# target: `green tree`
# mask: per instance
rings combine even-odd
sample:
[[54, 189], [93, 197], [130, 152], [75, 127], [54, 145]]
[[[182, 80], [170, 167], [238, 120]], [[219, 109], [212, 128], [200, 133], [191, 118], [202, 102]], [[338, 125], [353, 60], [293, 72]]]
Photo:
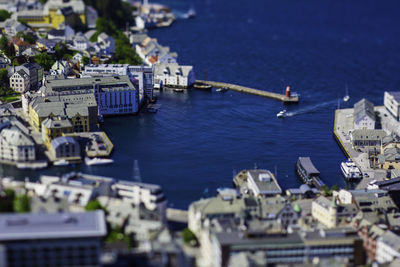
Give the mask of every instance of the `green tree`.
[[121, 0], [85, 0], [85, 4], [92, 6], [98, 11], [100, 17], [110, 21], [118, 27], [120, 28], [125, 27], [126, 23], [130, 23], [134, 21], [133, 20], [132, 12], [134, 9], [131, 4], [126, 3]]
[[0, 38], [0, 50], [2, 50], [6, 56], [10, 58], [11, 60], [14, 56], [15, 58], [15, 50], [14, 46], [9, 44], [9, 42], [8, 38], [4, 35]]
[[28, 196], [24, 194], [25, 195], [18, 195], [14, 198], [13, 205], [14, 211], [18, 213], [26, 213], [30, 212], [30, 200]]
[[100, 204], [98, 200], [93, 200], [89, 201], [85, 207], [85, 210], [88, 211], [102, 210], [105, 211], [105, 208]]
[[185, 244], [193, 246], [197, 245], [198, 243], [197, 237], [195, 235], [190, 229], [187, 228], [182, 231], [182, 237]]
[[5, 191], [4, 189], [4, 196], [0, 196], [0, 212], [13, 212], [13, 202], [15, 195], [15, 194], [14, 190], [10, 189], [6, 189]]
[[4, 21], [11, 17], [12, 13], [10, 13], [6, 10], [2, 9], [0, 9], [0, 22]]
[[55, 62], [51, 56], [44, 52], [39, 54], [38, 54], [34, 56], [34, 61], [43, 67], [46, 71], [50, 70], [50, 69], [54, 63]]
[[323, 185], [321, 189], [322, 189], [322, 194], [325, 196], [329, 196], [331, 195], [331, 191], [330, 191], [328, 186], [327, 185]]
[[25, 41], [29, 43], [30, 44], [34, 44], [36, 41], [36, 37], [32, 34], [26, 34], [22, 32], [18, 32], [17, 35], [17, 37], [21, 38], [21, 36], [24, 40]]
[[89, 64], [90, 62], [89, 57], [85, 56], [83, 56], [82, 59], [82, 65], [84, 65], [84, 66]]
[[332, 186], [331, 189], [333, 191], [338, 191], [339, 189], [338, 184], [337, 186], [336, 184]]

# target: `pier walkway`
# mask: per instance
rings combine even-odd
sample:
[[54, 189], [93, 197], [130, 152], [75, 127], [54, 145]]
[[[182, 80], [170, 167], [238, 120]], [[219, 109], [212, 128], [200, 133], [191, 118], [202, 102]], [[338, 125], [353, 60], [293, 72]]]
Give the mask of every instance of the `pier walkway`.
[[266, 91], [242, 86], [228, 83], [209, 81], [200, 80], [196, 80], [196, 83], [201, 83], [210, 85], [216, 88], [225, 88], [231, 90], [260, 96], [273, 99], [279, 100], [285, 103], [296, 103], [299, 101], [299, 97], [297, 95], [295, 96], [288, 97], [285, 95]]

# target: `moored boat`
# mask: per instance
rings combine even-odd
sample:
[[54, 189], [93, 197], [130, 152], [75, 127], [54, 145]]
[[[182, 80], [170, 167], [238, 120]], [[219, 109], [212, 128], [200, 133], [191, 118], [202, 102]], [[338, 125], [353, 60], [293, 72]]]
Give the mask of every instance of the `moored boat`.
[[360, 170], [356, 165], [351, 159], [348, 159], [348, 161], [344, 162], [341, 163], [341, 167], [340, 165], [343, 174], [347, 181], [348, 180], [357, 180], [362, 178], [362, 174]]
[[91, 158], [85, 157], [85, 164], [89, 166], [94, 165], [101, 165], [110, 164], [114, 162], [112, 159], [104, 158]]
[[324, 184], [320, 179], [320, 173], [315, 167], [311, 161], [310, 157], [299, 157], [297, 162], [296, 165], [296, 172], [305, 184], [319, 188], [323, 186]]
[[61, 160], [54, 161], [53, 164], [55, 166], [65, 166], [69, 165], [69, 162], [68, 161], [64, 159], [59, 159]]
[[197, 83], [199, 82], [195, 83], [194, 82], [193, 86], [195, 89], [206, 90], [211, 90], [212, 88], [212, 86], [204, 83]]

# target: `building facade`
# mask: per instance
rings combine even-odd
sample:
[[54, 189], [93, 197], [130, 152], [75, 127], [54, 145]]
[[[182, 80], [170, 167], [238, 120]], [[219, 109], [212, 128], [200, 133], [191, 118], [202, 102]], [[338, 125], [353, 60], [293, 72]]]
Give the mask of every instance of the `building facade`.
[[79, 158], [81, 157], [80, 146], [78, 142], [73, 138], [69, 136], [61, 136], [56, 138], [51, 141], [49, 150], [53, 157], [57, 159], [68, 158]]
[[9, 80], [10, 84], [10, 87], [16, 91], [16, 92], [23, 93], [29, 90], [30, 88], [30, 78], [28, 74], [23, 70], [22, 69], [18, 71], [17, 71], [11, 76]]
[[400, 116], [400, 92], [389, 92], [385, 91], [384, 96], [384, 105], [385, 107], [394, 118], [396, 118], [396, 120], [399, 120]]

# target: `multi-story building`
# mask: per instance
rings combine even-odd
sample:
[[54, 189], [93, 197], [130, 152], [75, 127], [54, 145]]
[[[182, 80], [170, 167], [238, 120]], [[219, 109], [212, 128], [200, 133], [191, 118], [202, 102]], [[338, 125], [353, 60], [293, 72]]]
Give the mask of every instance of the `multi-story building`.
[[62, 79], [46, 80], [44, 92], [46, 96], [65, 96], [65, 95], [79, 99], [81, 94], [93, 94], [95, 97], [98, 109], [98, 115], [134, 114], [138, 112], [139, 106], [142, 102], [137, 91], [137, 87], [132, 82], [129, 76], [107, 76], [103, 77], [74, 79]]
[[1, 259], [5, 259], [5, 266], [100, 266], [100, 259], [102, 248], [101, 243], [101, 239], [107, 233], [103, 211], [99, 211], [75, 213], [48, 213], [6, 214], [0, 215], [0, 244], [6, 248], [1, 251]]
[[35, 144], [29, 135], [29, 130], [23, 125], [15, 119], [9, 119], [2, 117], [0, 125], [0, 159], [5, 161], [18, 162], [27, 162], [36, 160], [35, 148]]
[[277, 182], [275, 177], [270, 171], [264, 170], [249, 170], [247, 173], [247, 181], [248, 189], [252, 191], [255, 196], [274, 196], [282, 193], [282, 190]]
[[[30, 122], [34, 128], [38, 132], [42, 131], [42, 125], [45, 120], [49, 118], [61, 116], [67, 117], [71, 122], [74, 132], [86, 132], [90, 131], [91, 120], [90, 111], [87, 103], [83, 103], [71, 104], [61, 101], [47, 102], [38, 97], [32, 101], [29, 106], [29, 112]], [[97, 123], [97, 117], [96, 120]]]
[[375, 129], [376, 122], [376, 118], [373, 103], [364, 98], [358, 102], [354, 105], [354, 129], [371, 129], [369, 130]]
[[74, 132], [74, 127], [70, 119], [65, 116], [56, 116], [52, 117], [49, 117], [42, 122], [42, 138], [46, 146], [49, 147], [52, 140], [65, 134]]
[[154, 74], [155, 86], [159, 88], [165, 87], [182, 88], [187, 88], [192, 86], [195, 82], [195, 77], [194, 72], [192, 66], [183, 66], [176, 63], [163, 63], [159, 64], [155, 64], [154, 70]]
[[86, 66], [82, 76], [98, 77], [99, 76], [108, 76], [125, 75], [129, 76], [133, 83], [137, 83], [139, 90], [139, 98], [141, 102], [144, 93], [150, 100], [153, 95], [153, 89], [154, 85], [153, 78], [153, 67], [139, 66], [130, 65], [126, 64], [99, 64], [97, 65], [91, 64]]
[[50, 152], [55, 159], [80, 159], [81, 155], [80, 146], [78, 142], [72, 137], [68, 136], [59, 136], [61, 137], [57, 137], [51, 141], [49, 149]]
[[86, 24], [86, 20], [85, 7], [84, 1], [80, 0], [48, 0], [45, 4], [43, 9], [26, 9], [18, 11], [13, 14], [12, 18], [16, 20], [24, 20], [31, 27], [35, 29], [47, 28], [48, 29], [54, 28], [57, 29], [62, 24], [66, 22], [76, 23], [76, 14], [79, 18], [80, 22], [84, 25]]
[[22, 69], [20, 70], [15, 72], [9, 79], [10, 87], [16, 91], [20, 93], [23, 93], [29, 90], [30, 88], [30, 78], [28, 74]]
[[382, 143], [382, 139], [386, 137], [387, 135], [385, 131], [384, 130], [372, 129], [355, 129], [357, 130], [353, 130], [350, 134], [350, 139], [353, 146], [354, 147], [374, 147], [378, 148], [381, 144]]
[[384, 105], [391, 115], [398, 120], [400, 119], [400, 92], [389, 92], [385, 91], [384, 94]]
[[35, 63], [26, 63], [20, 66], [9, 67], [8, 72], [9, 72], [9, 76], [11, 76], [16, 72], [23, 70], [29, 77], [29, 86], [30, 86], [29, 90], [33, 90], [37, 89], [40, 85], [42, 83], [44, 70], [39, 64]]
[[400, 259], [400, 236], [388, 230], [384, 234], [377, 238], [376, 251], [376, 261], [380, 264], [390, 263], [394, 261], [396, 259]]

